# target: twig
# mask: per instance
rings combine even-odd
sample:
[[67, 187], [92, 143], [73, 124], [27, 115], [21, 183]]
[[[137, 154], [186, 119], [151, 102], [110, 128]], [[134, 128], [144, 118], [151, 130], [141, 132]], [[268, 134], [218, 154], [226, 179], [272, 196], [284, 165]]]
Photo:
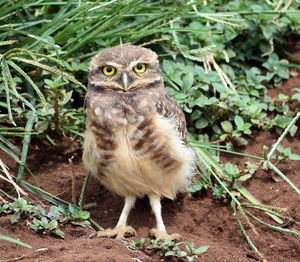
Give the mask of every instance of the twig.
[[284, 1], [285, 0], [279, 0], [277, 4], [277, 5], [274, 10], [277, 11], [279, 10]]
[[4, 198], [0, 196], [0, 201], [2, 201], [4, 203], [8, 203]]
[[76, 179], [74, 165], [72, 159], [73, 161], [74, 155], [70, 158], [69, 159], [69, 163], [71, 168], [72, 176], [72, 200], [73, 204], [77, 205], [76, 204], [77, 202], [76, 199]]
[[8, 194], [4, 191], [1, 189], [0, 188], [0, 192], [8, 198], [13, 201], [17, 200], [12, 196]]
[[[202, 59], [204, 63], [204, 67], [209, 69], [210, 68], [209, 64], [211, 63], [214, 67], [220, 78], [225, 88], [228, 88], [228, 84], [229, 85], [231, 89], [232, 89], [234, 93], [238, 93], [237, 92], [234, 86], [228, 77], [221, 68], [216, 62], [214, 58], [214, 55], [210, 53], [210, 54], [205, 55], [205, 56], [204, 60], [202, 57]], [[211, 71], [210, 69], [209, 71]]]
[[151, 41], [147, 42], [144, 42], [144, 43], [139, 46], [142, 47], [143, 47], [151, 44], [157, 42], [162, 41], [166, 41], [170, 39], [166, 38], [161, 38], [159, 39], [155, 39]]
[[4, 176], [0, 175], [0, 179], [1, 178], [6, 181], [12, 184], [15, 188], [18, 195], [18, 198], [20, 198], [22, 193], [25, 196], [29, 195], [21, 188], [21, 187], [17, 185], [7, 170], [3, 162], [0, 157], [0, 164], [2, 169], [7, 177], [6, 179]]
[[274, 52], [274, 48], [273, 35], [270, 37], [269, 43], [270, 45], [270, 50], [265, 53], [264, 53], [260, 56], [262, 57], [272, 54]]
[[27, 258], [32, 255], [38, 252], [43, 252], [48, 251], [48, 248], [41, 248], [39, 249], [38, 249], [28, 254], [24, 255], [21, 256], [16, 258], [5, 260], [2, 262], [12, 262], [21, 260], [25, 258]]

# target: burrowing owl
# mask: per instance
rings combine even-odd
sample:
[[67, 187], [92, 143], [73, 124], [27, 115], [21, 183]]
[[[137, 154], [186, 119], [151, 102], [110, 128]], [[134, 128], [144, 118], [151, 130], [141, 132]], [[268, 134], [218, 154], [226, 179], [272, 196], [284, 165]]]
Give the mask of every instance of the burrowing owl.
[[192, 151], [186, 144], [186, 124], [184, 115], [179, 105], [169, 94], [164, 87], [157, 55], [149, 49], [131, 45], [125, 45], [112, 48], [98, 53], [92, 60], [90, 64], [89, 85], [85, 100], [86, 124], [83, 158], [86, 169], [99, 178], [100, 182], [108, 189], [125, 198], [125, 203], [118, 222], [115, 228], [97, 232], [97, 236], [121, 238], [135, 234], [135, 230], [127, 224], [127, 217], [137, 198], [147, 195], [156, 218], [157, 227], [149, 232], [156, 238], [165, 241], [175, 240], [178, 234], [167, 234], [161, 215], [161, 205], [160, 201], [162, 197], [174, 199], [177, 193], [186, 191], [194, 169], [194, 155]]

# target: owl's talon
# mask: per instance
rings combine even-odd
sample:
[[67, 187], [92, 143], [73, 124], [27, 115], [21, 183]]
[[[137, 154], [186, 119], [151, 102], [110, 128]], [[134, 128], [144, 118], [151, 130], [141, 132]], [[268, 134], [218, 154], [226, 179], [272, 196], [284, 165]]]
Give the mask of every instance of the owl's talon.
[[89, 239], [93, 239], [93, 238], [97, 237], [98, 232], [96, 231], [92, 232], [88, 237]]
[[103, 231], [93, 232], [89, 237], [89, 238], [100, 237], [106, 237], [110, 238], [112, 237], [116, 237], [116, 239], [122, 239], [127, 237], [134, 236], [136, 235], [136, 231], [131, 226], [119, 225], [112, 229], [110, 228], [106, 229]]
[[155, 228], [154, 228], [150, 230], [150, 236], [154, 237], [156, 240], [156, 242], [160, 241], [167, 242], [176, 241], [180, 241], [181, 237], [179, 234], [173, 234], [169, 235], [165, 230], [159, 230]]

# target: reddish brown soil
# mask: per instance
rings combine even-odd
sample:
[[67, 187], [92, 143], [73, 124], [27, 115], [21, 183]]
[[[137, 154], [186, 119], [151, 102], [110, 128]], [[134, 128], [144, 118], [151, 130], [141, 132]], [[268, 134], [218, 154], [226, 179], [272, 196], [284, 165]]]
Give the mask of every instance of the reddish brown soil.
[[[52, 236], [39, 234], [30, 229], [26, 220], [12, 225], [9, 216], [0, 216], [0, 233], [20, 240], [31, 245], [32, 250], [0, 239], [0, 260], [11, 261], [15, 258], [32, 253], [22, 261], [107, 261], [162, 261], [159, 256], [150, 252], [134, 251], [127, 248], [128, 243], [148, 236], [149, 230], [156, 225], [147, 198], [138, 201], [129, 218], [129, 224], [137, 230], [137, 236], [122, 241], [114, 239], [87, 239], [92, 229], [66, 225], [60, 228], [65, 232], [65, 240]], [[174, 202], [163, 200], [163, 216], [168, 232], [181, 234], [184, 241], [193, 241], [196, 247], [209, 245], [208, 251], [200, 255], [198, 261], [210, 262], [214, 261], [229, 262], [261, 261], [260, 257], [249, 247], [233, 215], [233, 211], [229, 203], [213, 199], [212, 192], [209, 190], [190, 199], [179, 199]], [[75, 172], [77, 179], [77, 189], [80, 190], [85, 175], [85, 171], [81, 159], [81, 149], [79, 144], [65, 137], [61, 144], [71, 148], [63, 153], [56, 150], [45, 142], [34, 141], [30, 149], [28, 164], [42, 188], [66, 200], [71, 202], [71, 169], [67, 159], [74, 155]], [[276, 183], [273, 178], [274, 172], [260, 170], [254, 174], [252, 178], [242, 184], [263, 204], [288, 208], [290, 217], [300, 222], [300, 197], [284, 182]], [[268, 261], [295, 262], [300, 262], [300, 244], [299, 237], [273, 231], [252, 221], [259, 235], [257, 235], [244, 223], [247, 232], [256, 246]], [[122, 209], [123, 199], [105, 190], [93, 176], [89, 181], [86, 194], [85, 203], [97, 202], [97, 207], [91, 210], [91, 217], [105, 228], [114, 226]], [[254, 132], [248, 146], [238, 150], [244, 153], [261, 156], [263, 144], [270, 148], [279, 136], [273, 133]], [[296, 186], [300, 187], [300, 161], [290, 161], [291, 168], [281, 164], [279, 167]], [[279, 93], [291, 94], [291, 89], [300, 85], [300, 77], [295, 77], [279, 88], [271, 90], [272, 97]], [[291, 147], [293, 153], [300, 153], [300, 131], [292, 138], [285, 138], [282, 144], [286, 147]], [[230, 161], [243, 168], [248, 159], [231, 155], [220, 155], [223, 162]], [[16, 164], [0, 151], [0, 157], [11, 169], [12, 174], [17, 171]], [[274, 224], [263, 213], [255, 213], [261, 218]], [[0, 188], [7, 190], [7, 186], [0, 179]], [[26, 173], [24, 178], [33, 184], [32, 178]], [[300, 230], [297, 226], [290, 224], [289, 229]], [[43, 201], [38, 203], [49, 206], [48, 202]], [[45, 247], [44, 251], [35, 251]], [[300, 129], [300, 120], [297, 124]], [[36, 200], [35, 196], [30, 196]]]

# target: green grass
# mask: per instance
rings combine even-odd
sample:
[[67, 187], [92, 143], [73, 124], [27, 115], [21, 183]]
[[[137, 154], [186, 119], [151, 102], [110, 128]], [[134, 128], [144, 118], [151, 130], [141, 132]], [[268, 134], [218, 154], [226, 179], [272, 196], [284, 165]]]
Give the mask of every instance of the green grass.
[[26, 244], [21, 241], [17, 239], [16, 239], [3, 235], [0, 234], [0, 239], [8, 241], [12, 243], [20, 245], [28, 248], [32, 248], [30, 245]]
[[[26, 164], [30, 143], [33, 136], [45, 139], [55, 147], [51, 134], [56, 133], [82, 141], [84, 126], [83, 100], [87, 84], [88, 62], [98, 51], [121, 44], [130, 43], [151, 48], [158, 53], [167, 90], [175, 97], [185, 112], [190, 134], [189, 142], [197, 154], [201, 180], [194, 179], [193, 193], [211, 187], [214, 197], [230, 199], [235, 217], [250, 246], [263, 257], [244, 230], [242, 222], [248, 223], [253, 229], [251, 219], [275, 230], [282, 229], [264, 222], [249, 211], [254, 208], [270, 215], [279, 226], [285, 218], [281, 211], [263, 205], [239, 183], [251, 178], [257, 168], [272, 169], [300, 195], [298, 187], [277, 168], [273, 158], [277, 161], [295, 159], [300, 157], [280, 145], [284, 137], [295, 135], [300, 114], [299, 109], [290, 109], [290, 101], [299, 101], [299, 92], [291, 97], [280, 94], [272, 99], [266, 94], [269, 89], [281, 84], [291, 76], [287, 68], [299, 68], [299, 61], [283, 48], [288, 37], [299, 38], [299, 3], [295, 0], [287, 9], [282, 5], [276, 9], [269, 1], [172, 1], [168, 0], [148, 1], [131, 0], [121, 1], [34, 1], [24, 0], [14, 2], [3, 0], [0, 4], [0, 110], [0, 148], [19, 165], [16, 177], [7, 171], [3, 162], [0, 179], [12, 180], [18, 194], [22, 195], [16, 184], [56, 205], [70, 206], [67, 202], [42, 189]], [[233, 144], [246, 145], [254, 129], [276, 132], [281, 135], [270, 151], [262, 152], [262, 156], [251, 156], [235, 152], [232, 148]], [[235, 154], [254, 158], [260, 162], [256, 167], [250, 165], [247, 171], [239, 170], [232, 164], [223, 165], [218, 159], [218, 152]], [[89, 175], [88, 174], [77, 204], [81, 209], [85, 207], [84, 194]], [[25, 170], [35, 179], [35, 186], [23, 180]], [[22, 144], [15, 145], [10, 137], [23, 137]], [[279, 230], [286, 233], [299, 234], [294, 230]], [[90, 222], [101, 230], [101, 226], [90, 218]], [[237, 191], [243, 198], [235, 197]], [[7, 192], [0, 192], [10, 199]], [[37, 222], [36, 227], [42, 226]]]

